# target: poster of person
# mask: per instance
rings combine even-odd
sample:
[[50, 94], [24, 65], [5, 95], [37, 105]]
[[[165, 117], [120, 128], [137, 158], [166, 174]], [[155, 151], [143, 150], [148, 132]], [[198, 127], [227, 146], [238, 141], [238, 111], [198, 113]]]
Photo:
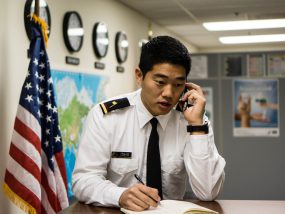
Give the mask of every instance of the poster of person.
[[66, 167], [68, 190], [68, 195], [69, 197], [73, 196], [71, 178], [75, 163], [77, 149], [83, 125], [88, 112], [95, 104], [105, 99], [105, 87], [109, 79], [101, 75], [88, 74], [80, 72], [73, 72], [58, 70], [51, 70], [51, 74], [55, 89], [55, 95], [58, 109], [60, 130], [61, 130], [63, 145], [64, 159]]
[[203, 92], [203, 93], [206, 99], [206, 103], [205, 112], [206, 115], [209, 119], [213, 127], [214, 127], [214, 119], [213, 104], [214, 106], [213, 99], [213, 88], [211, 87], [204, 87], [202, 88]]
[[252, 137], [279, 137], [279, 105], [278, 84], [278, 80], [262, 79], [257, 79], [255, 80], [233, 80], [233, 94], [234, 92], [233, 101], [234, 113], [233, 117], [234, 121], [233, 128], [233, 132], [234, 136], [239, 137], [243, 136]]

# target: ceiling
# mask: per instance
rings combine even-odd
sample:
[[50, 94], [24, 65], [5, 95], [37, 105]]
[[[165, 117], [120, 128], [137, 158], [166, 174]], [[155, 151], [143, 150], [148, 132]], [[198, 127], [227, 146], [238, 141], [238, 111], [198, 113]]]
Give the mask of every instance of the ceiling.
[[[258, 19], [285, 18], [285, 0], [118, 0], [123, 4], [135, 10], [152, 21], [166, 28], [185, 40], [199, 49], [210, 49], [231, 47], [235, 47], [238, 45], [225, 45], [220, 43], [218, 39], [220, 36], [251, 35], [272, 34], [285, 34], [285, 28], [260, 30], [227, 31], [221, 32], [208, 32], [202, 25], [203, 22], [221, 21], [226, 21]], [[273, 45], [268, 43], [263, 45]], [[284, 42], [281, 43], [284, 47]], [[256, 44], [251, 47], [257, 46]]]

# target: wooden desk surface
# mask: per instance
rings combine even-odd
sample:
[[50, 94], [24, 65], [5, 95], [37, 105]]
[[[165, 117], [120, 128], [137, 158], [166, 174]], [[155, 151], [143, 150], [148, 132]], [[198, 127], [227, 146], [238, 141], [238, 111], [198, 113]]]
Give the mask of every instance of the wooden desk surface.
[[[197, 204], [219, 212], [219, 214], [277, 214], [285, 214], [285, 201], [270, 201], [248, 200], [219, 200], [211, 202], [196, 201], [188, 200]], [[90, 205], [86, 205], [79, 202], [74, 202], [71, 206], [64, 210], [59, 213], [62, 214], [80, 214], [82, 213], [87, 214], [91, 213], [102, 214], [121, 214], [120, 210], [115, 208], [107, 208], [97, 207]]]

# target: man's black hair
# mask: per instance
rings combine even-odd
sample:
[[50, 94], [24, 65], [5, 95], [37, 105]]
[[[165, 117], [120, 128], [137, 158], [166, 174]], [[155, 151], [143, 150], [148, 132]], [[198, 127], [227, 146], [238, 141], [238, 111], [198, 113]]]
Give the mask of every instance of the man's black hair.
[[148, 42], [142, 46], [142, 48], [139, 65], [140, 70], [142, 71], [143, 77], [145, 77], [146, 73], [152, 69], [154, 65], [162, 63], [167, 63], [175, 65], [179, 65], [183, 66], [186, 72], [186, 78], [191, 68], [191, 60], [190, 55], [187, 49], [181, 42], [176, 39], [169, 36], [157, 36], [152, 39]]

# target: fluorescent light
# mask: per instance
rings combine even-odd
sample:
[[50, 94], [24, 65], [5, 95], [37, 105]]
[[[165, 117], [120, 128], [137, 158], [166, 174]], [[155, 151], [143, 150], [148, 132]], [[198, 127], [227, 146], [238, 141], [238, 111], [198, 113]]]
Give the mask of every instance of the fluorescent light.
[[237, 30], [257, 29], [282, 28], [284, 28], [285, 26], [285, 19], [267, 19], [265, 20], [256, 20], [236, 21], [217, 22], [213, 22], [203, 23], [203, 26], [209, 31], [218, 31]]
[[219, 39], [221, 43], [226, 44], [233, 44], [252, 43], [257, 43], [274, 42], [278, 42], [285, 41], [285, 34], [273, 34], [271, 35], [256, 35], [242, 36], [238, 36], [220, 37]]

